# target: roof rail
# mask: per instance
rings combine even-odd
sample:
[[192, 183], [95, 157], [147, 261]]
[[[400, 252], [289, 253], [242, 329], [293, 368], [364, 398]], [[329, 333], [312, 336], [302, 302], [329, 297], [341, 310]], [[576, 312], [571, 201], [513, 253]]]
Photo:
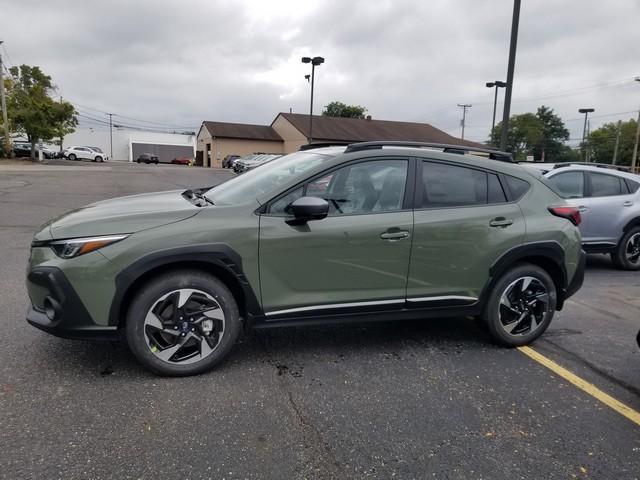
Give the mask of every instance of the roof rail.
[[561, 168], [571, 166], [573, 165], [590, 166], [601, 168], [613, 169], [620, 171], [628, 172], [631, 170], [630, 167], [619, 165], [615, 165], [603, 163], [585, 162], [564, 162], [562, 163], [558, 163], [554, 165], [553, 169]]
[[347, 146], [353, 143], [351, 142], [335, 141], [333, 142], [314, 142], [300, 146], [299, 151], [304, 151], [319, 148], [329, 147], [334, 146]]
[[459, 145], [423, 142], [395, 141], [374, 141], [370, 142], [351, 143], [344, 152], [347, 153], [375, 149], [380, 149], [386, 146], [393, 147], [428, 148], [435, 148], [442, 149], [444, 153], [466, 154], [471, 152], [487, 154], [490, 159], [512, 163], [515, 163], [512, 154], [488, 147], [473, 147], [465, 145]]

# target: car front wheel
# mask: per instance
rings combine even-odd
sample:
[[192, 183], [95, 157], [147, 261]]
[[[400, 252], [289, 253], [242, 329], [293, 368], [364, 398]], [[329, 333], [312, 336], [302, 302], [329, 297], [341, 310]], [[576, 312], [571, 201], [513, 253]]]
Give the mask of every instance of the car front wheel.
[[171, 273], [148, 283], [136, 295], [128, 311], [125, 330], [127, 342], [135, 357], [146, 367], [157, 374], [171, 376], [185, 376], [198, 374], [210, 370], [226, 356], [238, 339], [241, 329], [238, 307], [232, 294], [224, 284], [214, 277], [198, 271], [180, 271]]
[[640, 270], [640, 226], [632, 228], [624, 235], [615, 251], [611, 255], [613, 263], [619, 268], [626, 270]]
[[535, 340], [548, 328], [556, 309], [557, 295], [555, 285], [548, 273], [540, 267], [530, 264], [521, 264], [509, 270], [496, 282], [485, 307], [484, 320], [493, 339], [496, 343], [506, 346], [519, 346], [527, 344]]

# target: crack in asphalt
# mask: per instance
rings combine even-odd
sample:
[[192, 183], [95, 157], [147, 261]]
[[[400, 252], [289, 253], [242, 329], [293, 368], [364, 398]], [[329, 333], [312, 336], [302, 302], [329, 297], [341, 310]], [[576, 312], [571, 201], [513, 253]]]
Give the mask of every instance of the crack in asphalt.
[[612, 383], [613, 383], [633, 394], [640, 396], [640, 389], [616, 377], [587, 360], [583, 358], [578, 354], [571, 351], [555, 342], [550, 340], [545, 336], [540, 339], [540, 342], [548, 343], [568, 357], [583, 365], [593, 372], [603, 377]]
[[[347, 476], [340, 467], [340, 463], [336, 458], [329, 444], [323, 440], [322, 433], [294, 398], [290, 381], [285, 374], [289, 373], [289, 368], [281, 362], [276, 361], [268, 347], [266, 340], [254, 331], [253, 336], [266, 355], [269, 363], [275, 366], [277, 370], [278, 383], [286, 397], [287, 403], [302, 431], [303, 445], [303, 455], [307, 461], [305, 467], [310, 469], [310, 478], [319, 479], [330, 479], [343, 478]], [[309, 478], [304, 469], [297, 469], [303, 478]]]

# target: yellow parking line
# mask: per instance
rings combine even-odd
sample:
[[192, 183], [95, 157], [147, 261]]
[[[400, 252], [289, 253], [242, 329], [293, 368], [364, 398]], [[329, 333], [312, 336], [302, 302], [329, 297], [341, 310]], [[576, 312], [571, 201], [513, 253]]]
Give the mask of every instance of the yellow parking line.
[[603, 403], [622, 415], [626, 417], [638, 425], [640, 425], [640, 413], [607, 394], [590, 383], [577, 376], [543, 355], [534, 350], [531, 347], [523, 346], [517, 349], [532, 359], [551, 370], [556, 374]]

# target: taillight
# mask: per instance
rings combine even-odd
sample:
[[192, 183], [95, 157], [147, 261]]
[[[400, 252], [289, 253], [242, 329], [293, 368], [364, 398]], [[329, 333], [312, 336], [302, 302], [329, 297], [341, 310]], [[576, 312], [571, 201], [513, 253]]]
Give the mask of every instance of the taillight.
[[580, 225], [581, 221], [581, 215], [579, 210], [577, 207], [567, 206], [553, 206], [548, 208], [549, 212], [558, 217], [564, 218], [570, 221], [576, 226]]

